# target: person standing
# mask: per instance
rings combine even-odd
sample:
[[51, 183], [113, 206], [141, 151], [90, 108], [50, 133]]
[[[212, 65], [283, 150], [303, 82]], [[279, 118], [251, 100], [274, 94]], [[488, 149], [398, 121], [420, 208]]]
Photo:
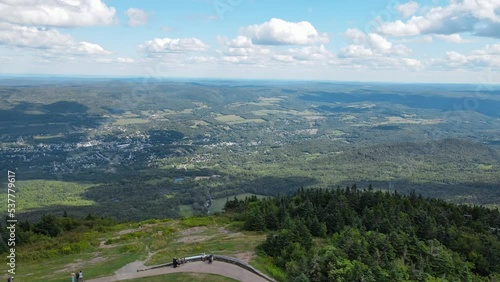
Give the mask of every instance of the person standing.
[[176, 268], [177, 268], [178, 264], [177, 258], [175, 256], [173, 259], [173, 267]]
[[84, 280], [83, 279], [83, 275], [82, 271], [79, 271], [78, 276], [78, 282], [83, 282]]
[[72, 282], [76, 282], [76, 275], [73, 271], [71, 274], [71, 280]]

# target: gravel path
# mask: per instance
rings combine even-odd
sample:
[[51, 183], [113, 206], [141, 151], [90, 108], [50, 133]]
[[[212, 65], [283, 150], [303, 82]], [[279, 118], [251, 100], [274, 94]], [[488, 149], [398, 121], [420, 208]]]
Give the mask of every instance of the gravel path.
[[215, 261], [211, 264], [200, 262], [191, 262], [183, 265], [177, 268], [169, 267], [164, 267], [156, 269], [138, 272], [132, 267], [127, 267], [127, 270], [132, 271], [128, 273], [121, 271], [113, 276], [87, 280], [87, 282], [99, 282], [118, 281], [130, 279], [147, 277], [181, 272], [196, 273], [205, 273], [221, 275], [244, 282], [266, 282], [268, 281], [251, 272], [232, 264], [219, 261]]

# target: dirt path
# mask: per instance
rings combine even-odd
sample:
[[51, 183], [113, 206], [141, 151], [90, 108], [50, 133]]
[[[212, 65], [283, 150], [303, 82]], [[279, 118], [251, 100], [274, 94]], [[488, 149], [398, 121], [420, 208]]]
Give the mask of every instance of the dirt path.
[[97, 282], [118, 281], [130, 279], [147, 277], [181, 272], [196, 273], [202, 273], [217, 274], [238, 280], [244, 282], [266, 282], [268, 281], [251, 272], [237, 266], [219, 261], [215, 261], [211, 264], [200, 262], [191, 262], [183, 265], [177, 268], [169, 267], [164, 267], [156, 269], [138, 272], [134, 272], [117, 274], [113, 276], [87, 280], [87, 282]]

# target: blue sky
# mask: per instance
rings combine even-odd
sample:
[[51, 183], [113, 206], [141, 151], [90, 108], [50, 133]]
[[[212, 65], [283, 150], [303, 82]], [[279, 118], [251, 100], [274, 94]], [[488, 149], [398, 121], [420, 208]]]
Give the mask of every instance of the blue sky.
[[0, 74], [23, 74], [116, 76], [277, 79], [293, 79], [408, 82], [500, 83], [500, 0], [371, 1], [283, 0], [186, 0], [182, 1], [136, 0], [0, 0]]

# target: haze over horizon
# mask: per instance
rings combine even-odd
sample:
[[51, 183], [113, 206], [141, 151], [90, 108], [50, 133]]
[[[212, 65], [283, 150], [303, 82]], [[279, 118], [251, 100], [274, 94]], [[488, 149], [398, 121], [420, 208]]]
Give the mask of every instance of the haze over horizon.
[[54, 0], [44, 1], [28, 0], [12, 1], [0, 0], [0, 75], [122, 76], [145, 77], [263, 79], [447, 83], [500, 84], [500, 50], [500, 0], [400, 1], [359, 1], [355, 2], [297, 1], [291, 3], [284, 1], [231, 0], [151, 1]]

